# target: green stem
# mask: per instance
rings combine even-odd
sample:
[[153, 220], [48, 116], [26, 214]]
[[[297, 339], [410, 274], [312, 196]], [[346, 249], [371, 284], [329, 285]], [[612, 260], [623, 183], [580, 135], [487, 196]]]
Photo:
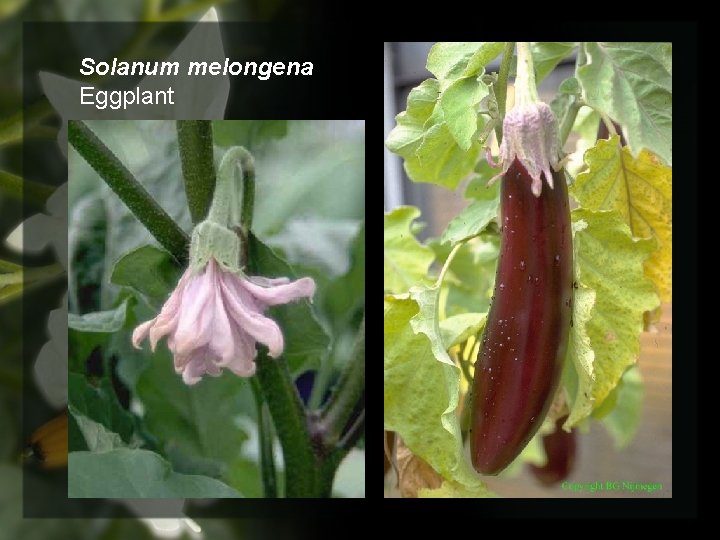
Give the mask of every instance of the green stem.
[[166, 250], [170, 252], [179, 262], [186, 262], [189, 238], [185, 233], [160, 206], [122, 163], [82, 121], [71, 120], [68, 127], [69, 142], [117, 195], [138, 219]]
[[38, 206], [44, 205], [46, 201], [55, 190], [55, 187], [37, 182], [25, 180], [21, 177], [5, 171], [0, 171], [0, 191], [12, 197], [17, 200], [24, 200]]
[[536, 103], [540, 100], [537, 91], [532, 54], [529, 42], [517, 42], [517, 74], [515, 84], [515, 107]]
[[256, 378], [251, 378], [250, 380], [255, 400], [258, 415], [257, 419], [258, 425], [259, 446], [261, 465], [261, 473], [265, 498], [277, 498], [277, 490], [276, 473], [273, 452], [273, 435], [272, 420], [269, 414], [268, 408], [264, 401], [263, 397], [262, 390]]
[[178, 143], [187, 200], [193, 223], [197, 224], [204, 219], [211, 204], [216, 181], [213, 154], [213, 136], [211, 122], [206, 120], [178, 120], [176, 124], [178, 136]]
[[287, 498], [316, 497], [315, 464], [315, 456], [312, 446], [305, 413], [301, 400], [293, 383], [285, 361], [281, 358], [275, 359], [269, 358], [264, 350], [258, 354], [256, 375], [264, 397], [272, 416], [275, 428], [283, 450], [285, 473], [285, 489]]
[[[251, 154], [243, 147], [238, 146], [228, 150], [223, 157], [218, 170], [215, 192], [208, 215], [208, 219], [224, 227], [230, 228], [238, 226], [242, 228], [246, 238], [252, 224], [254, 201], [254, 185], [255, 181], [254, 162]], [[237, 200], [239, 189], [237, 185], [235, 173], [239, 167], [241, 173], [243, 198], [241, 210]]]
[[582, 106], [577, 97], [573, 96], [572, 101], [561, 122], [559, 129], [560, 147], [563, 147], [573, 127], [578, 113]]
[[359, 401], [364, 396], [365, 384], [365, 321], [363, 316], [356, 338], [352, 356], [346, 365], [332, 394], [320, 414], [320, 431], [323, 435], [323, 442], [326, 447], [332, 447], [337, 443], [343, 433], [352, 414]]
[[501, 63], [497, 81], [493, 88], [498, 106], [499, 122], [496, 128], [496, 134], [499, 145], [502, 141], [502, 123], [506, 110], [507, 88], [507, 83], [513, 54], [515, 47], [515, 42], [507, 42], [503, 54], [503, 58]]

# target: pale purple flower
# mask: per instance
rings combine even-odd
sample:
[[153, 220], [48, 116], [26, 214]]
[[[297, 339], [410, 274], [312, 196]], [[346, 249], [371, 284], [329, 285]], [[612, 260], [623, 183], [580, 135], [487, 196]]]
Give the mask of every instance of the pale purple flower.
[[255, 374], [256, 341], [266, 345], [273, 359], [283, 353], [284, 343], [282, 331], [275, 321], [265, 316], [264, 312], [269, 306], [288, 303], [303, 297], [312, 298], [316, 288], [313, 279], [305, 277], [292, 282], [287, 278], [244, 277], [224, 270], [212, 257], [202, 272], [196, 274], [188, 267], [157, 317], [138, 326], [133, 333], [132, 340], [137, 349], [148, 334], [153, 352], [160, 338], [167, 336], [168, 347], [173, 354], [176, 373], [181, 373], [185, 384], [196, 384], [204, 374], [219, 376], [225, 367], [243, 378]]

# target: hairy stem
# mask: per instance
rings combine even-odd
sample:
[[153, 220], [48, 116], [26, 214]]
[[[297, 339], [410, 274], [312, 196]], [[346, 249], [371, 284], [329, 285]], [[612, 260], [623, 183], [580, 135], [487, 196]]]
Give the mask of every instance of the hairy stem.
[[515, 82], [515, 106], [521, 106], [539, 102], [536, 84], [532, 54], [529, 42], [517, 42], [517, 74]]
[[315, 459], [304, 409], [285, 362], [282, 358], [269, 358], [264, 350], [258, 354], [256, 375], [265, 400], [272, 416], [274, 425], [283, 450], [285, 474], [285, 484], [286, 498], [316, 497], [316, 484]]
[[176, 122], [178, 137], [178, 144], [181, 160], [186, 196], [193, 223], [197, 224], [204, 219], [211, 204], [216, 181], [213, 157], [213, 136], [211, 122], [206, 120], [180, 120]]
[[497, 81], [494, 90], [495, 95], [498, 106], [499, 122], [496, 128], [496, 134], [499, 145], [502, 141], [502, 119], [506, 113], [507, 91], [507, 82], [515, 46], [515, 42], [507, 42], [504, 50]]

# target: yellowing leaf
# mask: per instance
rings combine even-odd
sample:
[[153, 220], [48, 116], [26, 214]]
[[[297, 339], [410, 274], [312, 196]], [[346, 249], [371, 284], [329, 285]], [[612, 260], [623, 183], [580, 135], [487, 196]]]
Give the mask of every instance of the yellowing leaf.
[[498, 496], [488, 490], [484, 485], [476, 487], [470, 488], [461, 484], [449, 481], [445, 481], [439, 488], [433, 489], [423, 488], [418, 491], [418, 498], [494, 498]]
[[657, 247], [645, 263], [645, 273], [655, 284], [663, 301], [670, 301], [672, 296], [672, 169], [661, 163], [651, 152], [643, 149], [635, 159], [627, 147], [621, 149], [618, 142], [619, 137], [615, 136], [607, 140], [598, 140], [596, 146], [586, 152], [585, 157], [589, 170], [577, 176], [571, 192], [583, 207], [592, 210], [615, 210], [619, 212], [635, 237], [656, 239]]
[[[572, 211], [575, 232], [574, 243], [576, 266], [576, 277], [580, 287], [576, 294], [573, 325], [570, 338], [570, 352], [578, 380], [573, 387], [572, 376], [566, 372], [564, 377], [571, 409], [571, 417], [564, 426], [568, 428], [576, 424], [601, 404], [618, 383], [626, 369], [636, 363], [640, 348], [639, 336], [643, 328], [643, 313], [657, 307], [659, 301], [652, 283], [643, 273], [643, 265], [654, 247], [654, 239], [632, 239], [629, 229], [617, 212], [594, 212], [584, 209]], [[595, 292], [595, 301], [592, 305], [590, 293], [584, 293], [584, 287]]]
[[411, 224], [421, 213], [416, 207], [404, 206], [385, 214], [384, 221], [384, 290], [395, 293], [406, 291], [412, 286], [424, 280], [428, 269], [434, 258], [432, 250], [418, 242], [413, 235], [410, 229]]
[[567, 399], [570, 413], [565, 425], [569, 427], [575, 425], [593, 412], [593, 403], [592, 390], [594, 378], [593, 366], [595, 358], [587, 328], [595, 302], [596, 294], [595, 290], [582, 286], [575, 291], [573, 301], [573, 325], [569, 336], [568, 347], [562, 379], [567, 395]]
[[437, 317], [438, 284], [431, 287], [414, 287], [409, 294], [384, 297], [384, 428], [398, 433], [412, 453], [424, 460], [444, 478], [472, 489], [480, 489], [483, 485], [478, 476], [466, 460], [463, 452], [459, 421], [456, 413], [459, 397], [460, 371], [448, 356], [442, 343]]

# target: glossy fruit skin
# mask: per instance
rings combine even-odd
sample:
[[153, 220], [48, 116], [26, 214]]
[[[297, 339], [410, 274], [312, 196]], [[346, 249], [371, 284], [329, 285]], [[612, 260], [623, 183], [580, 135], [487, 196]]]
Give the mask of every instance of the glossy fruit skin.
[[540, 483], [544, 485], [549, 486], [556, 484], [567, 478], [570, 474], [574, 466], [576, 455], [576, 429], [567, 432], [562, 429], [562, 426], [567, 419], [567, 415], [556, 420], [556, 429], [554, 433], [543, 436], [542, 440], [547, 459], [546, 465], [542, 467], [530, 464], [529, 467], [533, 474]]
[[554, 188], [550, 188], [543, 178], [542, 194], [537, 198], [530, 191], [531, 178], [516, 158], [505, 175], [501, 187], [501, 210], [502, 230], [500, 256], [497, 269], [494, 296], [475, 366], [470, 438], [472, 463], [478, 472], [488, 475], [497, 474], [515, 459], [538, 429], [552, 401], [559, 379], [565, 355], [570, 325], [572, 298], [572, 242], [568, 196], [564, 173], [553, 174]]

